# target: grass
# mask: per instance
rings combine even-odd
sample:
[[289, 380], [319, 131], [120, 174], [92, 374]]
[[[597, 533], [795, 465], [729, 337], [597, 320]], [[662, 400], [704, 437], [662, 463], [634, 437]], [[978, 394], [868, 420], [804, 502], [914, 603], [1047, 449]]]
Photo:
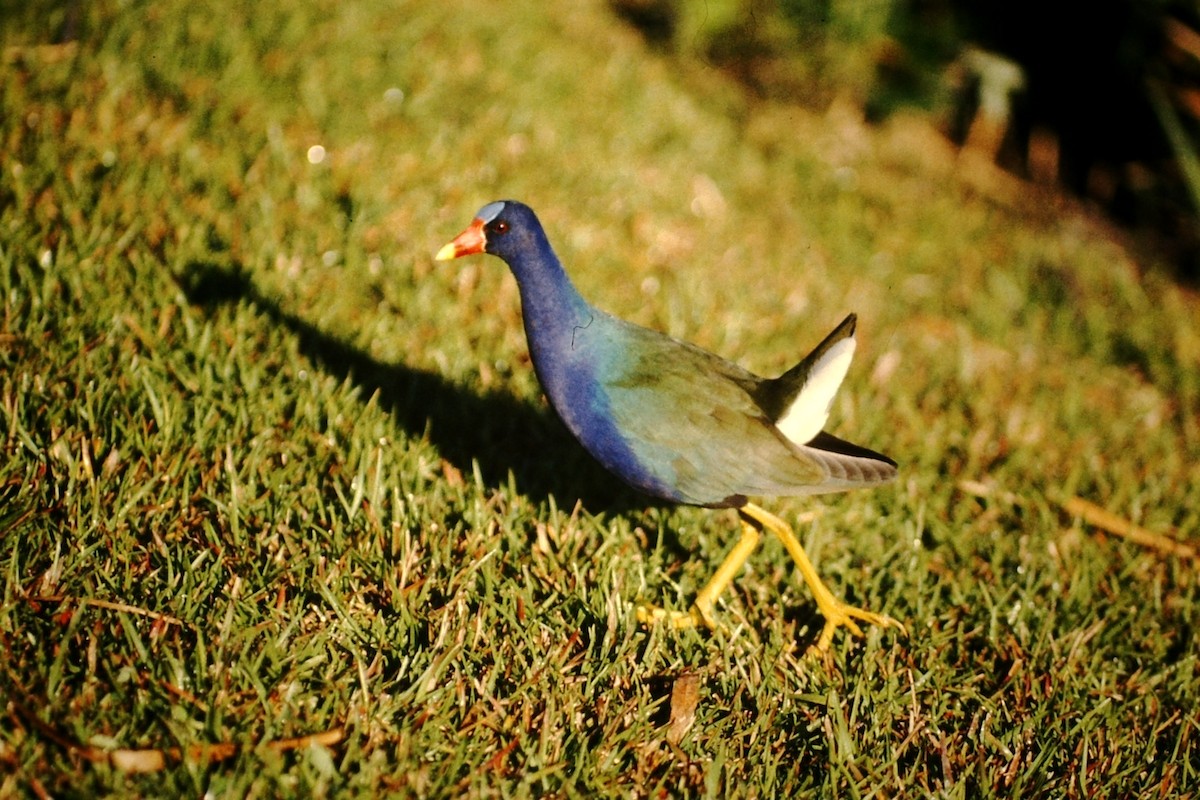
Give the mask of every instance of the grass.
[[[871, 129], [837, 103], [825, 113], [754, 100], [701, 62], [655, 55], [600, 2], [541, 9], [400, 0], [227, 8], [178, 3], [33, 4], [5, 22], [0, 107], [0, 700], [0, 796], [709, 796], [990, 797], [1189, 796], [1200, 790], [1200, 668], [1197, 661], [1197, 561], [1103, 534], [1062, 509], [1075, 496], [1150, 530], [1195, 545], [1200, 512], [1200, 330], [1195, 296], [1085, 209], [1032, 186], [1010, 191], [969, 178], [921, 121], [902, 117]], [[883, 491], [766, 505], [794, 522], [831, 587], [908, 623], [907, 638], [885, 630], [836, 640], [828, 662], [803, 657], [820, 625], [779, 544], [768, 540], [718, 611], [730, 629], [714, 635], [639, 627], [632, 614], [640, 598], [683, 608], [737, 533], [730, 512], [648, 508], [580, 453], [545, 406], [528, 364], [512, 278], [492, 259], [436, 266], [431, 256], [484, 202], [511, 195], [535, 206], [585, 294], [613, 312], [692, 340], [765, 373], [786, 368], [851, 309], [860, 313], [860, 354], [835, 408], [834, 430], [900, 460], [902, 479]], [[694, 724], [670, 726], [672, 688], [698, 676]]]

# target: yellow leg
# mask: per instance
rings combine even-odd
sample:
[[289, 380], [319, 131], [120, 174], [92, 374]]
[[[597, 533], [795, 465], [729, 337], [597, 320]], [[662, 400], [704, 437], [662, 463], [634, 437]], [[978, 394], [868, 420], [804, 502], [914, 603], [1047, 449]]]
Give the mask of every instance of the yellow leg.
[[743, 528], [741, 537], [727, 555], [713, 576], [697, 596], [689, 612], [670, 611], [654, 606], [640, 606], [637, 610], [637, 619], [644, 624], [655, 623], [666, 619], [673, 627], [684, 628], [703, 624], [712, 630], [717, 626], [711, 614], [716, 600], [742, 568], [759, 543], [761, 536], [758, 528], [743, 518]]
[[820, 612], [825, 619], [825, 625], [814, 649], [819, 652], [825, 651], [829, 646], [838, 627], [846, 627], [855, 635], [861, 636], [862, 632], [855, 620], [860, 620], [869, 624], [897, 627], [904, 631], [903, 625], [888, 616], [867, 611], [850, 605], [834, 596], [822, 581], [799, 541], [790, 528], [784, 521], [752, 503], [748, 503], [739, 510], [744, 520], [751, 520], [777, 535], [791, 555], [802, 576], [812, 592]]

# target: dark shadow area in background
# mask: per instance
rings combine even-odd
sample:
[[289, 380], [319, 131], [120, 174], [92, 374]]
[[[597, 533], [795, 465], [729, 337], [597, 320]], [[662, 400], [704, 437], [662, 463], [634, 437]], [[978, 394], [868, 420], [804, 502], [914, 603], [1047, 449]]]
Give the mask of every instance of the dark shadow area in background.
[[204, 308], [247, 302], [273, 322], [297, 336], [302, 353], [328, 374], [355, 383], [364, 400], [377, 394], [381, 408], [392, 415], [412, 438], [427, 436], [440, 454], [469, 480], [476, 461], [486, 486], [497, 490], [508, 486], [510, 471], [518, 491], [538, 503], [553, 496], [559, 509], [569, 513], [579, 500], [589, 512], [627, 512], [661, 506], [652, 499], [635, 492], [594, 462], [551, 411], [536, 408], [502, 392], [474, 393], [436, 373], [403, 364], [384, 364], [280, 307], [278, 303], [260, 293], [244, 271], [195, 262], [175, 278], [190, 302]]
[[[735, 79], [749, 96], [820, 110], [835, 97], [859, 97], [865, 119], [878, 124], [900, 108], [923, 109], [931, 123], [959, 147], [965, 143], [968, 124], [978, 107], [978, 76], [965, 67], [967, 52], [977, 47], [1019, 66], [1023, 84], [1010, 93], [1011, 115], [996, 164], [1022, 178], [1031, 178], [1030, 162], [1053, 151], [1054, 173], [1035, 177], [1101, 208], [1109, 220], [1134, 236], [1134, 245], [1151, 259], [1172, 262], [1181, 281], [1200, 283], [1200, 188], [1188, 174], [1187, 163], [1200, 155], [1200, 9], [1188, 0], [1099, 0], [1060, 4], [1029, 0], [893, 0], [885, 10], [887, 25], [879, 29], [873, 21], [856, 31], [857, 12], [825, 0], [738, 0], [734, 13], [704, 15], [697, 35], [695, 0], [607, 0], [615, 16], [638, 31], [655, 50], [699, 59]], [[837, 50], [860, 49], [868, 58], [838, 60]], [[1173, 114], [1152, 99], [1159, 91]], [[1172, 130], [1188, 144], [1173, 143]]]

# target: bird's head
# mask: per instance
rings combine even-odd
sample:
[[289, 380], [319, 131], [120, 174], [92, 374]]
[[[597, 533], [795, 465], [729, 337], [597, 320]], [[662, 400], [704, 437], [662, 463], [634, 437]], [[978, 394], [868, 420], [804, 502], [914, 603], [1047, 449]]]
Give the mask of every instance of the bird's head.
[[479, 253], [486, 253], [498, 256], [510, 264], [520, 255], [546, 246], [544, 233], [537, 218], [529, 207], [517, 201], [505, 200], [490, 203], [481, 208], [470, 225], [452, 241], [441, 248], [435, 256], [436, 260], [442, 261]]

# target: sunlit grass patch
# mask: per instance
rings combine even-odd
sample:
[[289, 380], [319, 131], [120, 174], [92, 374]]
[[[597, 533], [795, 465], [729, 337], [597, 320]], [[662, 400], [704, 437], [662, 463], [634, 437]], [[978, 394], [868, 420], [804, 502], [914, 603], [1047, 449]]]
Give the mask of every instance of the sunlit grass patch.
[[[6, 26], [0, 105], [0, 714], [0, 792], [105, 795], [290, 794], [790, 796], [802, 792], [975, 797], [1196, 792], [1196, 560], [1104, 533], [1069, 510], [1078, 496], [1133, 524], [1196, 546], [1200, 379], [1196, 300], [1078, 209], [1032, 192], [1017, 203], [965, 182], [910, 119], [870, 128], [843, 106], [824, 113], [747, 100], [712, 67], [654, 54], [600, 4], [563, 10], [404, 3], [214, 8], [87, 6], [68, 44], [27, 18]], [[796, 526], [832, 588], [908, 623], [907, 639], [885, 630], [835, 642], [830, 664], [802, 657], [820, 623], [778, 544], [769, 540], [717, 610], [729, 630], [713, 635], [639, 627], [635, 602], [686, 603], [738, 531], [731, 512], [651, 509], [588, 460], [548, 411], [529, 367], [512, 277], [494, 260], [435, 266], [432, 255], [484, 201], [514, 196], [533, 204], [583, 292], [602, 308], [698, 342], [765, 374], [788, 366], [849, 310], [860, 313], [860, 353], [833, 411], [833, 429], [897, 458], [902, 478], [878, 492], [768, 504]], [[683, 675], [699, 675], [694, 723], [669, 743], [671, 687]], [[163, 768], [136, 775], [111, 762], [115, 750], [163, 755]]]

